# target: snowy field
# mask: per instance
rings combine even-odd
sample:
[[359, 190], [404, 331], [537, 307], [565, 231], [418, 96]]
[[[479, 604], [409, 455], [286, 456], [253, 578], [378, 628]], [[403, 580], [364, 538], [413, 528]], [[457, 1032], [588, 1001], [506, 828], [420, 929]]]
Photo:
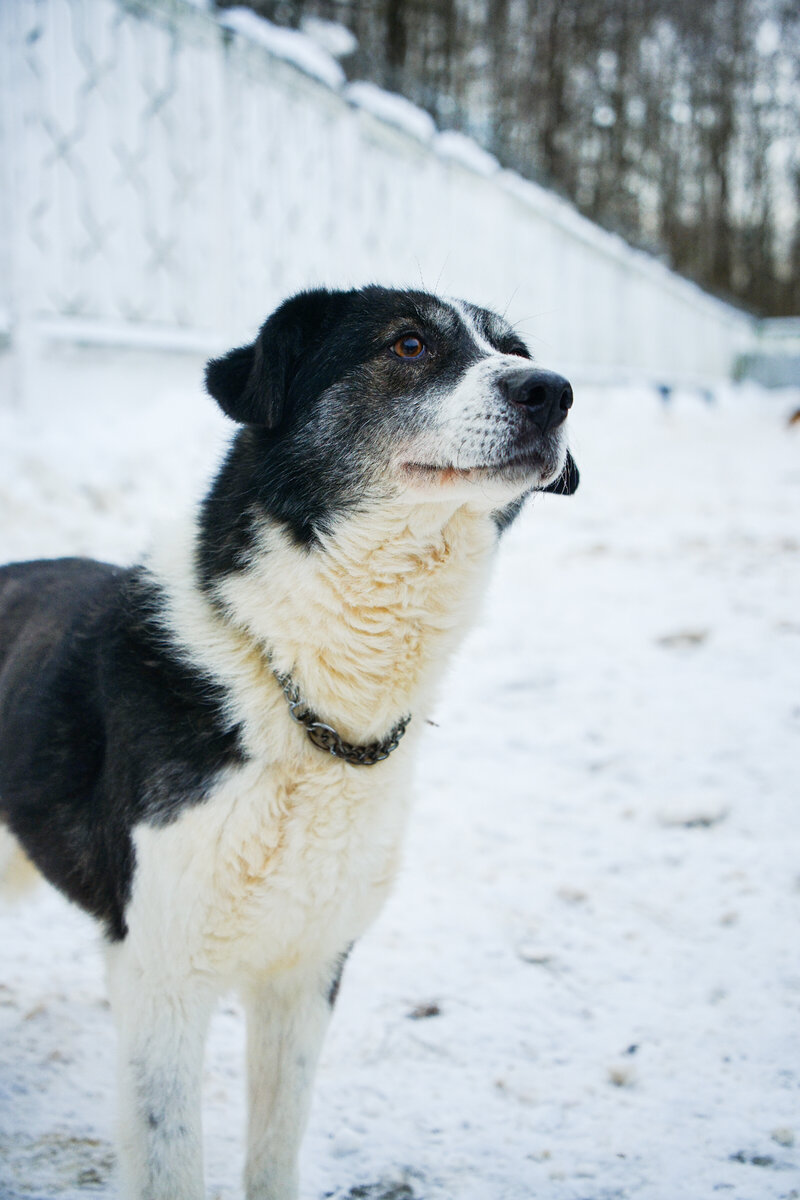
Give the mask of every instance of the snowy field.
[[[800, 428], [785, 424], [800, 395], [720, 390], [713, 406], [686, 392], [665, 408], [652, 392], [583, 390], [577, 395], [572, 441], [584, 481], [575, 498], [539, 497], [505, 539], [483, 619], [443, 686], [437, 726], [427, 734], [404, 870], [389, 906], [351, 957], [327, 1044], [303, 1156], [305, 1200], [717, 1200], [787, 1200], [800, 1198], [800, 804]], [[0, 913], [0, 1198], [113, 1197], [113, 1036], [94, 928], [45, 888]], [[80, 552], [127, 562], [198, 492], [226, 434], [209, 401], [176, 394], [168, 405], [121, 412], [54, 400], [34, 417], [0, 411], [0, 559]], [[207, 1058], [206, 1125], [209, 1195], [219, 1200], [240, 1196], [243, 1120], [241, 1019], [233, 1001], [218, 1013]]]

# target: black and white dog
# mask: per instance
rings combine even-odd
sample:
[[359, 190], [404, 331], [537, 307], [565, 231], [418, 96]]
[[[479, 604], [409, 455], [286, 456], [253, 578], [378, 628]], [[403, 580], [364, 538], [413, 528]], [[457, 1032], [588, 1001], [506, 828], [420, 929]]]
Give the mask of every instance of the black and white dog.
[[110, 993], [120, 1045], [120, 1154], [126, 1196], [140, 1200], [198, 1200], [203, 1194], [200, 1105], [202, 1051], [209, 1016], [221, 991], [238, 988], [247, 1010], [249, 1119], [246, 1189], [248, 1200], [290, 1200], [297, 1196], [297, 1158], [316, 1061], [346, 954], [376, 915], [395, 876], [406, 814], [412, 751], [445, 661], [471, 621], [499, 537], [532, 490], [573, 492], [579, 480], [563, 434], [573, 392], [564, 378], [532, 366], [526, 347], [506, 321], [487, 311], [420, 292], [370, 287], [347, 292], [311, 291], [288, 300], [266, 321], [255, 342], [208, 364], [207, 389], [240, 429], [188, 536], [131, 570], [82, 559], [28, 562], [0, 569], [0, 809], [6, 846], [21, 846], [45, 876], [104, 925]]

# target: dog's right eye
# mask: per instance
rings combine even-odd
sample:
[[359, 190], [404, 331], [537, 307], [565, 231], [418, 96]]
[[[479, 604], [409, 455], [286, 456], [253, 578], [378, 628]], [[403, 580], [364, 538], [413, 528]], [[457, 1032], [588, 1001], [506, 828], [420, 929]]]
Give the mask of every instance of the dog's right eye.
[[395, 342], [392, 347], [392, 351], [397, 357], [408, 360], [415, 360], [421, 358], [425, 353], [427, 348], [425, 343], [422, 338], [415, 334], [406, 334]]
[[530, 359], [531, 355], [528, 349], [522, 342], [514, 341], [508, 343], [504, 346], [499, 347], [503, 353]]

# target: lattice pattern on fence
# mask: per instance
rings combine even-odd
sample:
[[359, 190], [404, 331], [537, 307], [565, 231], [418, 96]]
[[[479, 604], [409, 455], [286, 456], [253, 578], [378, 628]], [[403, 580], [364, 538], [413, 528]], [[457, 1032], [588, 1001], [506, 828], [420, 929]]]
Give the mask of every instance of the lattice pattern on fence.
[[247, 335], [281, 295], [321, 281], [339, 285], [376, 279], [436, 285], [531, 319], [525, 327], [544, 357], [575, 365], [695, 375], [722, 374], [751, 333], [748, 320], [606, 237], [557, 218], [501, 175], [487, 179], [441, 157], [436, 151], [349, 105], [341, 95], [218, 24], [212, 15], [175, 0], [30, 0], [0, 6], [4, 45], [2, 156], [6, 187], [0, 235], [1, 303], [9, 312], [13, 336], [43, 320], [180, 331], [214, 342]]

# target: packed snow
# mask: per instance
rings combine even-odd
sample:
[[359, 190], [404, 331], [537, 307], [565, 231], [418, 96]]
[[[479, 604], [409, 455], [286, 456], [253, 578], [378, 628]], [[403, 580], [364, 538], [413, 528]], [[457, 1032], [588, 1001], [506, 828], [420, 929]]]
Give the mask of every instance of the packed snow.
[[429, 143], [434, 137], [437, 131], [436, 125], [430, 114], [403, 96], [387, 91], [368, 81], [357, 81], [347, 86], [345, 90], [346, 98], [354, 105], [362, 108], [386, 123], [402, 130], [423, 143]]
[[[583, 390], [569, 421], [583, 483], [575, 498], [538, 497], [504, 539], [483, 617], [443, 683], [437, 722], [425, 739], [403, 872], [385, 912], [352, 954], [327, 1042], [302, 1159], [304, 1200], [717, 1200], [796, 1200], [800, 1195], [800, 1021], [798, 787], [800, 760], [800, 428], [786, 422], [800, 395], [725, 388], [709, 399], [677, 392], [666, 405], [649, 390]], [[0, 912], [4, 965], [0, 994], [0, 1194], [3, 1200], [109, 1198], [113, 1195], [114, 1039], [94, 927], [46, 887]], [[26, 414], [0, 409], [0, 558], [77, 553], [130, 562], [159, 526], [198, 496], [228, 431], [208, 400], [186, 392], [144, 400], [134, 412], [62, 396]], [[213, 1027], [206, 1068], [206, 1145], [209, 1195], [217, 1200], [239, 1197], [244, 1122], [242, 1020], [233, 999], [223, 1004]]]
[[342, 23], [325, 19], [312, 15], [305, 15], [301, 21], [301, 32], [319, 45], [336, 59], [346, 58], [355, 53], [358, 47], [358, 40], [352, 31]]
[[489, 178], [499, 170], [498, 160], [484, 149], [473, 139], [457, 131], [444, 131], [435, 138], [435, 149], [442, 158], [457, 162], [478, 174]]
[[319, 40], [293, 29], [277, 25], [258, 15], [248, 7], [233, 7], [222, 11], [217, 18], [221, 25], [264, 47], [275, 57], [290, 63], [334, 90], [340, 89], [345, 80], [345, 72], [329, 49], [321, 44]]

